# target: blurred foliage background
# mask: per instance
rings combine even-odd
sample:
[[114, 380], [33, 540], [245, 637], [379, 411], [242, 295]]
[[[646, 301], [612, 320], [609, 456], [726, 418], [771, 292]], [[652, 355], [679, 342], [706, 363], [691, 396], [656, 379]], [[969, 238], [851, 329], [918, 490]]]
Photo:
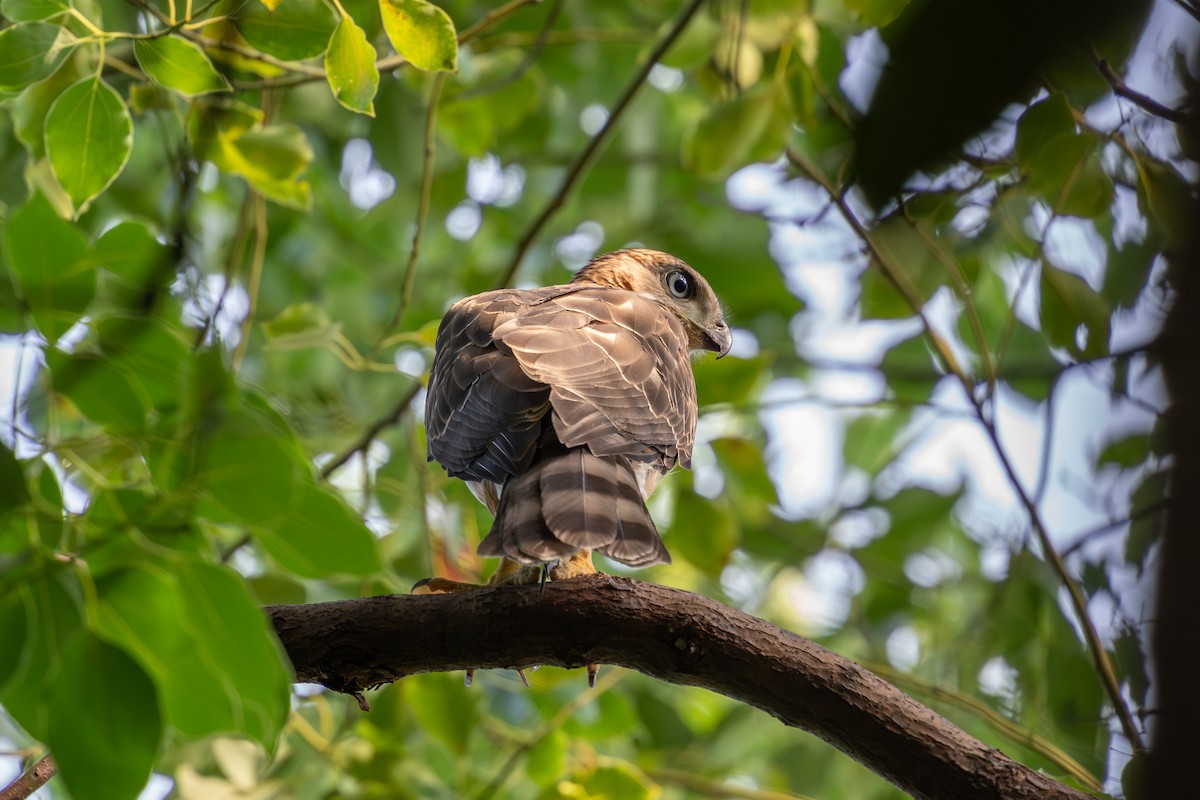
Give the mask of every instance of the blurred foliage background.
[[694, 471], [667, 479], [651, 503], [676, 562], [636, 577], [697, 591], [787, 626], [863, 663], [1018, 760], [1095, 792], [1133, 796], [1147, 726], [1146, 622], [1169, 463], [1160, 428], [1167, 402], [1150, 344], [1172, 297], [1168, 256], [1194, 222], [1181, 209], [1195, 190], [1196, 161], [1175, 136], [1178, 97], [1196, 80], [1198, 12], [1190, 0], [1111, 4], [873, 0], [631, 2], [419, 0], [0, 0], [0, 402], [0, 702], [6, 776], [49, 748], [61, 769], [46, 796], [224, 798], [891, 798], [901, 793], [827, 745], [725, 698], [608, 668], [590, 693], [582, 675], [543, 668], [526, 690], [512, 673], [419, 675], [373, 693], [369, 715], [346, 697], [288, 683], [287, 667], [256, 606], [406, 591], [421, 576], [484, 580], [491, 567], [473, 553], [490, 520], [464, 487], [424, 460], [422, 386], [440, 313], [458, 297], [495, 287], [563, 282], [592, 255], [635, 242], [675, 253], [703, 272], [727, 305], [737, 345], [729, 359], [695, 363], [702, 417]]

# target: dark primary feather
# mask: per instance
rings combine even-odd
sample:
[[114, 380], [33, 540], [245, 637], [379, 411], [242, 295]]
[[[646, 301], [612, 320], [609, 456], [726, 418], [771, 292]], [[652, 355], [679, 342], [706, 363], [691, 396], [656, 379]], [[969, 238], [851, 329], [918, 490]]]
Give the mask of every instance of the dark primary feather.
[[[555, 561], [589, 548], [635, 567], [670, 560], [643, 501], [656, 479], [678, 463], [689, 466], [696, 423], [696, 397], [688, 351], [693, 348], [728, 350], [728, 331], [711, 288], [688, 266], [666, 254], [636, 249], [610, 254], [592, 262], [570, 284], [531, 290], [499, 290], [464, 299], [451, 307], [439, 327], [426, 404], [429, 457], [440, 462], [451, 476], [502, 487], [493, 528], [480, 546], [481, 555], [501, 555], [526, 563]], [[698, 288], [698, 296], [688, 304], [673, 301], [662, 286], [667, 269], [687, 270]], [[635, 463], [653, 472], [646, 486], [640, 485]]]

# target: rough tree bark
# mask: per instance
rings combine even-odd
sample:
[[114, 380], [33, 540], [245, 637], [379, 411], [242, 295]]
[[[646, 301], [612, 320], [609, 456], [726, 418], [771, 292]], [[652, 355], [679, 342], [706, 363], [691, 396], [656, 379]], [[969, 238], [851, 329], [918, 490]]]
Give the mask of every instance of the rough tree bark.
[[538, 587], [502, 587], [451, 595], [389, 596], [315, 604], [273, 606], [266, 609], [293, 664], [297, 679], [352, 693], [414, 673], [460, 669], [528, 667], [539, 663], [574, 668], [597, 662], [627, 667], [669, 682], [706, 688], [762, 709], [788, 724], [821, 737], [917, 798], [1085, 800], [1087, 796], [1026, 767], [976, 739], [866, 669], [806, 639], [694, 593], [612, 576], [597, 575]]

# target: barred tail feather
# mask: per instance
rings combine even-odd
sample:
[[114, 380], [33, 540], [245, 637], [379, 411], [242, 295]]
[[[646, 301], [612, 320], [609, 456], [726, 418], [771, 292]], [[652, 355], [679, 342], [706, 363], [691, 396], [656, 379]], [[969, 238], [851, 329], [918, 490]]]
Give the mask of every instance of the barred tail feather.
[[636, 567], [671, 561], [646, 507], [630, 464], [620, 457], [594, 455], [585, 447], [568, 449], [559, 447], [548, 451], [524, 473], [509, 480], [505, 485], [492, 529], [479, 547], [480, 556], [504, 556], [523, 563], [547, 562], [566, 558], [580, 550], [593, 550], [628, 565]]

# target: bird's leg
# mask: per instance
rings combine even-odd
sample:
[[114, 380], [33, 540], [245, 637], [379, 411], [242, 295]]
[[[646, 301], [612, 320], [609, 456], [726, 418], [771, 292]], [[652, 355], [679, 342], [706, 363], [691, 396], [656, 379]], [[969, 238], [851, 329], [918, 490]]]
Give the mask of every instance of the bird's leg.
[[512, 585], [529, 585], [539, 583], [542, 567], [538, 565], [525, 565], [507, 558], [502, 558], [495, 572], [488, 580], [487, 586]]
[[591, 550], [583, 549], [578, 551], [567, 560], [559, 562], [548, 571], [550, 579], [556, 581], [574, 578], [598, 572], [593, 564]]

